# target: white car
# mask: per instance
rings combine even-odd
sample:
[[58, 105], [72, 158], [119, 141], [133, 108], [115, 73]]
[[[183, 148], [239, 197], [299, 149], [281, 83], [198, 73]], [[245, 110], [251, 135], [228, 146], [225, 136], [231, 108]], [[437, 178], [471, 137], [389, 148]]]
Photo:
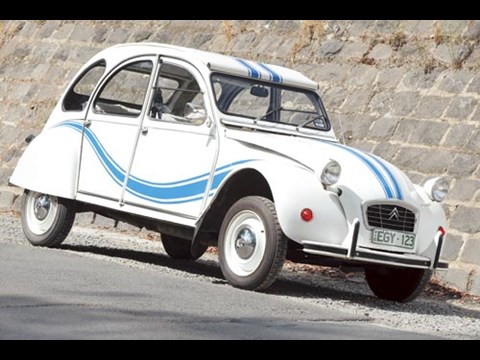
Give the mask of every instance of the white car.
[[448, 191], [448, 182], [442, 178], [431, 179], [422, 186], [414, 185], [402, 171], [377, 156], [339, 144], [317, 91], [318, 84], [292, 69], [182, 47], [146, 43], [119, 45], [102, 51], [85, 64], [69, 85], [50, 116], [42, 132], [30, 142], [10, 179], [11, 184], [25, 189], [21, 221], [26, 238], [35, 246], [58, 247], [69, 233], [76, 213], [89, 211], [159, 232], [166, 252], [174, 258], [195, 260], [201, 256], [209, 245], [218, 245], [220, 266], [225, 277], [233, 286], [253, 290], [267, 289], [275, 280], [286, 258], [298, 262], [365, 269], [369, 287], [380, 298], [406, 302], [416, 297], [428, 281], [434, 269], [448, 267], [439, 260], [447, 222], [441, 203]]

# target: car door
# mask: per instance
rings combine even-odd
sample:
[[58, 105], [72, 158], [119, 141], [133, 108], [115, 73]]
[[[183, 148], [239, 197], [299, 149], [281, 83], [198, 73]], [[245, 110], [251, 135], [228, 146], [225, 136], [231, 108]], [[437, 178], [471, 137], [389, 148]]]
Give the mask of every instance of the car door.
[[78, 184], [78, 199], [102, 205], [113, 205], [107, 203], [119, 201], [133, 155], [142, 119], [145, 112], [144, 104], [147, 97], [152, 71], [156, 62], [156, 57], [139, 57], [127, 61], [118, 66], [106, 79], [97, 92], [88, 112], [84, 126], [81, 159]]
[[210, 184], [214, 179], [210, 177], [214, 163], [218, 142], [212, 120], [212, 105], [208, 98], [204, 80], [196, 69], [188, 63], [176, 59], [162, 58], [158, 69], [154, 88], [151, 95], [149, 111], [145, 114], [138, 143], [123, 200], [125, 204], [158, 211], [158, 218], [170, 219], [166, 215], [176, 216], [175, 221], [180, 222], [184, 219], [197, 219], [209, 197]]

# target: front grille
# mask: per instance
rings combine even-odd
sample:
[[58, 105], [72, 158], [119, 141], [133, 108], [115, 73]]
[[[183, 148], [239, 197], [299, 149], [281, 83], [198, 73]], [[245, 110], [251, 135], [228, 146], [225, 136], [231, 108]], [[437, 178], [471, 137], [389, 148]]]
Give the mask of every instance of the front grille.
[[395, 230], [405, 232], [413, 232], [415, 228], [416, 218], [415, 213], [408, 209], [401, 206], [389, 204], [377, 204], [368, 206], [366, 214], [369, 227], [381, 228]]

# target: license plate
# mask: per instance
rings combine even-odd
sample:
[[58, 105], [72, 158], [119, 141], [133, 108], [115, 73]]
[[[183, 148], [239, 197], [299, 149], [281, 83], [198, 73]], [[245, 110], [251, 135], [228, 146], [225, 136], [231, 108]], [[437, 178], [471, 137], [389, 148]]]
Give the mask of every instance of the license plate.
[[393, 246], [413, 250], [415, 246], [416, 234], [398, 232], [389, 230], [377, 229], [373, 229], [372, 234], [371, 243], [378, 244], [389, 246]]

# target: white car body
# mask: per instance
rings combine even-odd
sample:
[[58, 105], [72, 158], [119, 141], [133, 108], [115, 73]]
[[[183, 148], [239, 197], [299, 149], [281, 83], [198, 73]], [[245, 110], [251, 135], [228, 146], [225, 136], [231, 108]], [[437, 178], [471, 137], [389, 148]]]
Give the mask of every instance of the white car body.
[[[27, 189], [91, 205], [107, 214], [128, 214], [154, 220], [163, 225], [160, 230], [179, 227], [178, 236], [196, 240], [203, 231], [204, 223], [219, 201], [234, 190], [231, 186], [253, 179], [250, 185], [254, 195], [259, 182], [267, 184], [273, 198], [281, 228], [288, 239], [297, 244], [298, 258], [336, 260], [342, 264], [381, 264], [413, 268], [432, 269], [437, 267], [446, 220], [441, 204], [432, 200], [423, 186], [414, 185], [402, 171], [380, 157], [340, 144], [330, 126], [323, 131], [305, 127], [299, 128], [226, 114], [219, 110], [210, 80], [213, 73], [220, 73], [315, 92], [319, 89], [315, 82], [294, 70], [196, 50], [160, 44], [128, 44], [113, 47], [102, 51], [85, 64], [70, 84], [49, 118], [42, 132], [27, 147], [10, 180], [11, 184]], [[150, 104], [153, 88], [152, 75], [140, 116], [129, 118], [95, 113], [91, 104], [104, 84], [120, 65], [141, 59], [152, 61], [154, 75], [160, 63], [179, 64], [194, 75], [204, 96], [207, 119], [197, 126], [187, 123], [152, 119], [145, 110]], [[415, 243], [412, 249], [372, 242], [372, 232], [375, 227], [368, 223], [367, 208], [376, 204], [385, 206], [390, 220], [406, 221], [401, 212], [408, 208], [413, 214]], [[67, 93], [81, 74], [98, 61], [106, 62], [105, 71], [85, 108], [78, 111], [65, 111], [62, 104]], [[338, 183], [330, 187], [322, 185], [320, 178], [323, 168], [332, 160], [339, 162], [342, 170]], [[313, 214], [311, 221], [304, 221], [299, 214], [303, 209], [310, 209]], [[222, 190], [230, 184], [229, 190], [222, 194]]]

